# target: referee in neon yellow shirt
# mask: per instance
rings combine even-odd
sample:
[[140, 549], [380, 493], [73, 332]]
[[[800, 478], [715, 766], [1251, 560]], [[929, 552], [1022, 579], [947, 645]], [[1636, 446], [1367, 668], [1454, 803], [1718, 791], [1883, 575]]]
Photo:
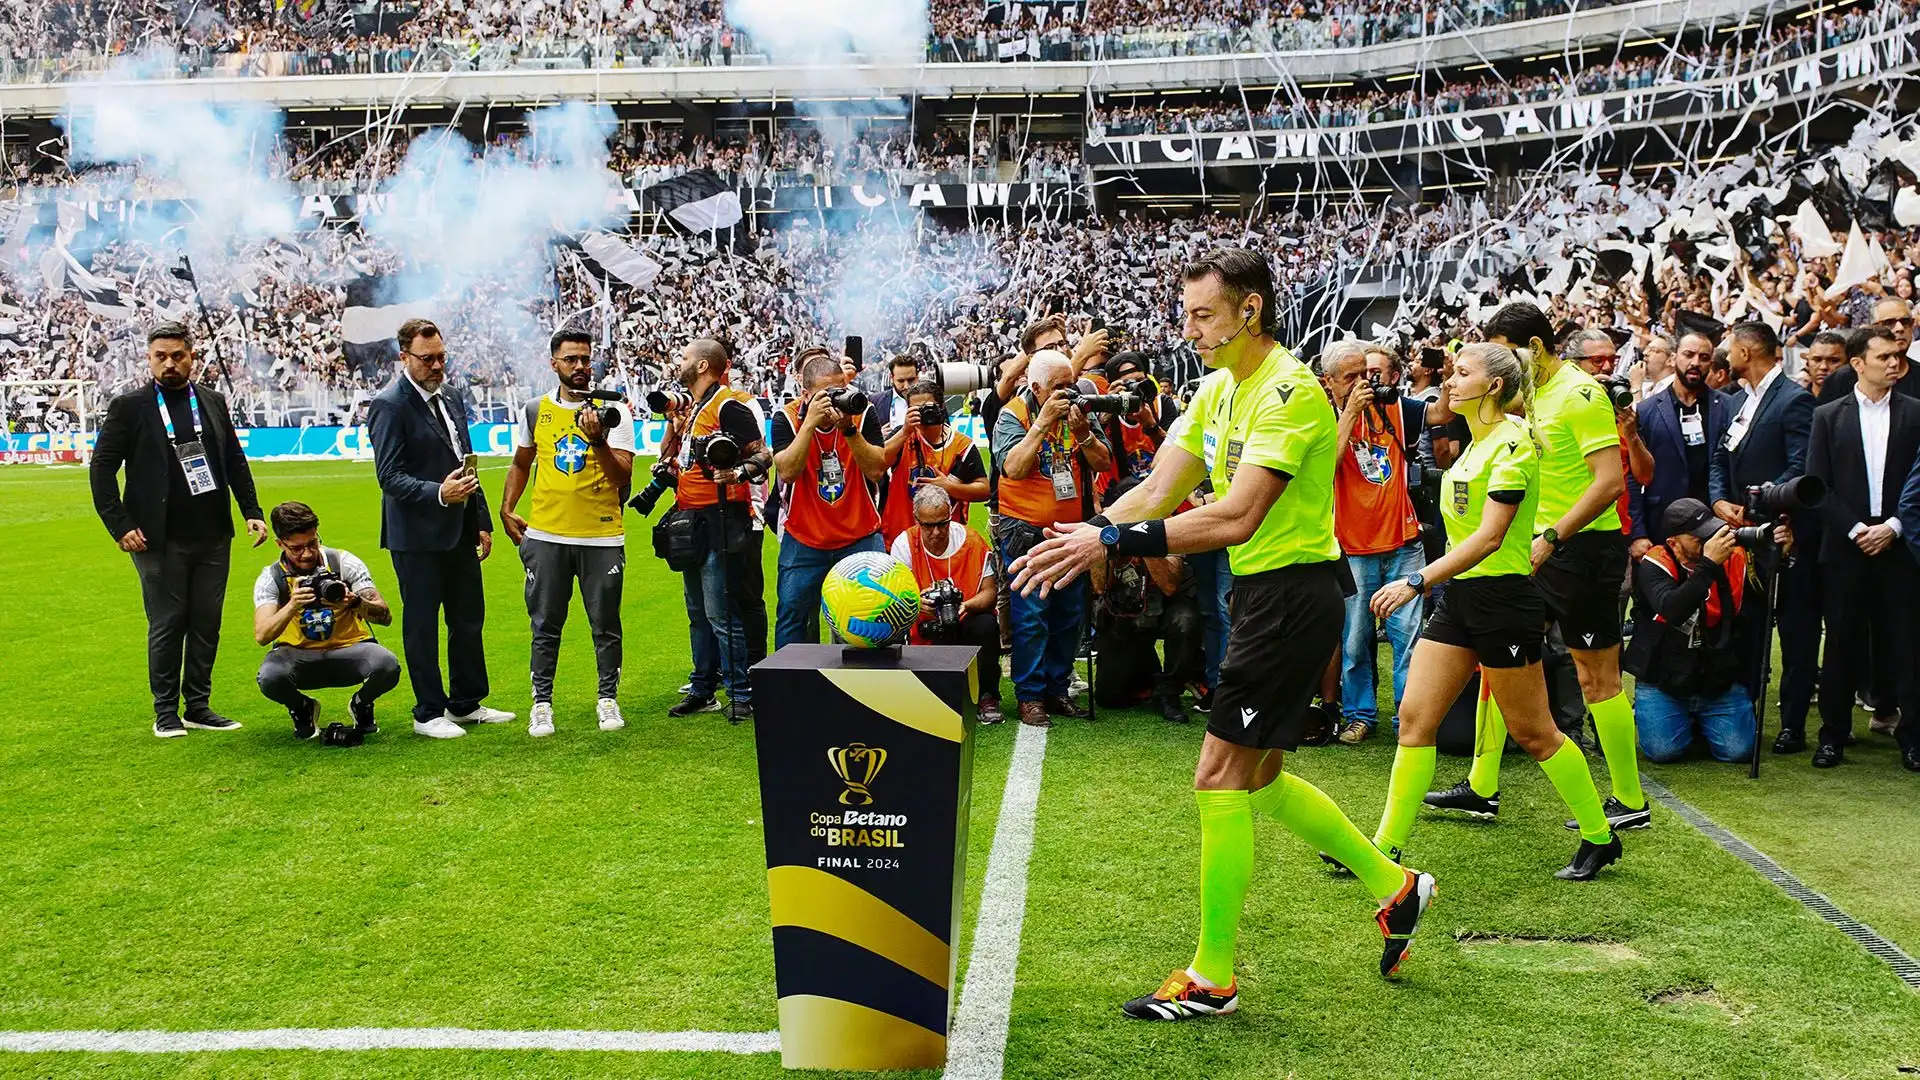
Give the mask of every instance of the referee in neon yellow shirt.
[[[1239, 1005], [1234, 965], [1237, 926], [1253, 870], [1253, 811], [1258, 808], [1351, 869], [1381, 903], [1376, 920], [1386, 940], [1380, 967], [1383, 976], [1396, 971], [1435, 889], [1432, 876], [1404, 869], [1377, 850], [1324, 792], [1282, 769], [1283, 753], [1298, 746], [1325, 661], [1339, 644], [1344, 606], [1333, 530], [1333, 478], [1338, 448], [1336, 416], [1312, 371], [1275, 340], [1272, 278], [1264, 256], [1244, 249], [1216, 249], [1184, 270], [1184, 332], [1211, 369], [1156, 457], [1149, 477], [1100, 516], [1084, 524], [1060, 527], [1013, 566], [1015, 588], [1044, 593], [1069, 582], [1111, 553], [1152, 558], [1226, 548], [1233, 577], [1229, 635], [1214, 704], [1194, 779], [1201, 826], [1200, 933], [1195, 958], [1152, 993], [1126, 1002], [1124, 1014], [1142, 1020], [1184, 1020], [1231, 1013]], [[1217, 500], [1172, 518], [1167, 517], [1194, 488], [1210, 477]]]
[[[1528, 417], [1541, 444], [1539, 506], [1532, 523], [1534, 581], [1572, 656], [1612, 782], [1612, 793], [1603, 808], [1613, 829], [1646, 828], [1651, 814], [1638, 776], [1636, 735], [1632, 705], [1620, 678], [1622, 614], [1618, 595], [1629, 564], [1628, 544], [1616, 506], [1625, 483], [1614, 413], [1604, 389], [1590, 375], [1554, 354], [1554, 331], [1546, 315], [1530, 302], [1514, 302], [1501, 307], [1483, 328], [1487, 341], [1508, 346], [1532, 364], [1536, 386]], [[1498, 706], [1490, 706], [1477, 739], [1478, 750], [1467, 781], [1426, 796], [1425, 804], [1488, 821], [1499, 812], [1498, 777], [1504, 739], [1487, 735], [1505, 730]]]

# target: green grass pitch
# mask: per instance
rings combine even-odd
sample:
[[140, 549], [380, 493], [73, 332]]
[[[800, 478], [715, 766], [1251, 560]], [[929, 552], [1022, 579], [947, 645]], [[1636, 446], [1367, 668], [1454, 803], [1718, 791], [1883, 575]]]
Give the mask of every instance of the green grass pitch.
[[[408, 734], [405, 680], [379, 710], [385, 733], [351, 752], [294, 742], [286, 716], [254, 689], [249, 584], [270, 553], [237, 544], [214, 704], [247, 727], [164, 742], [151, 738], [135, 577], [91, 512], [83, 470], [16, 467], [0, 473], [0, 901], [0, 1030], [423, 1027], [766, 1031], [777, 1026], [752, 734], [711, 714], [675, 721], [663, 715], [688, 667], [679, 583], [651, 558], [636, 517], [626, 601], [625, 731], [596, 731], [585, 619], [576, 606], [560, 664], [555, 738], [526, 737], [528, 639], [518, 568], [505, 541], [487, 567], [492, 702], [522, 719], [441, 743]], [[1442, 895], [1399, 982], [1377, 979], [1378, 935], [1358, 885], [1326, 876], [1312, 852], [1265, 819], [1241, 943], [1242, 1013], [1226, 1021], [1173, 1026], [1125, 1022], [1116, 1007], [1191, 958], [1198, 831], [1188, 788], [1200, 731], [1128, 712], [1056, 727], [1048, 747], [1005, 1073], [1015, 1077], [1891, 1077], [1920, 1066], [1920, 994], [1670, 814], [1627, 838], [1627, 858], [1598, 883], [1572, 886], [1549, 877], [1574, 846], [1548, 784], [1522, 756], [1508, 758], [1501, 822], [1487, 827], [1422, 818], [1412, 860], [1437, 874]], [[1916, 782], [1862, 726], [1862, 742], [1838, 773], [1814, 774], [1801, 759], [1770, 759], [1761, 784], [1710, 762], [1650, 770], [1682, 795], [1911, 951], [1920, 950]], [[780, 1073], [777, 1055], [415, 1052], [230, 1053], [185, 1055], [0, 1054], [3, 1076], [526, 1076], [765, 1077]], [[377, 491], [367, 464], [258, 465], [263, 500], [303, 499], [320, 511], [326, 541], [362, 555], [396, 603], [391, 567], [377, 543]], [[1379, 737], [1361, 747], [1301, 751], [1290, 766], [1328, 790], [1367, 831], [1379, 813], [1392, 748]], [[969, 867], [966, 953], [1016, 724], [980, 732]], [[344, 717], [344, 691], [322, 696], [330, 719]]]

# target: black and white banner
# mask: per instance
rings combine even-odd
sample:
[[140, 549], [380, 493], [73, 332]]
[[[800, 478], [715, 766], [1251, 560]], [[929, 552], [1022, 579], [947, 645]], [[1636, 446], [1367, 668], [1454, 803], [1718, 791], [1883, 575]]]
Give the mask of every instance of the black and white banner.
[[1034, 25], [1044, 29], [1061, 22], [1077, 23], [1086, 10], [1085, 0], [988, 0], [984, 9], [984, 21], [990, 25], [1020, 24], [1023, 15]]
[[1393, 158], [1539, 139], [1576, 140], [1601, 132], [1653, 127], [1765, 110], [1882, 80], [1882, 73], [1909, 69], [1920, 55], [1920, 25], [1911, 24], [1820, 53], [1725, 78], [1339, 128], [1286, 128], [1234, 134], [1124, 136], [1088, 140], [1084, 157], [1094, 168], [1187, 168], [1317, 162], [1356, 158]]

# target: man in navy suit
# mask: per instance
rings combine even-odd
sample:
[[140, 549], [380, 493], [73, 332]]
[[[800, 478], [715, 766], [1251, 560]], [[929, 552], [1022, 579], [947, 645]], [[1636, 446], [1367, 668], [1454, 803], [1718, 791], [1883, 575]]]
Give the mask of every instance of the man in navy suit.
[[1726, 471], [1725, 439], [1734, 411], [1726, 395], [1710, 390], [1705, 383], [1711, 354], [1711, 349], [1682, 349], [1673, 354], [1673, 377], [1667, 387], [1640, 402], [1636, 409], [1639, 432], [1654, 461], [1653, 477], [1643, 486], [1631, 474], [1628, 479], [1631, 524], [1632, 554], [1637, 558], [1653, 545], [1666, 507], [1682, 497], [1709, 503], [1713, 473]]
[[[484, 591], [480, 564], [491, 552], [493, 525], [477, 476], [466, 465], [471, 446], [464, 404], [443, 388], [448, 353], [438, 327], [430, 321], [415, 318], [401, 325], [397, 336], [404, 372], [370, 401], [368, 423], [382, 499], [381, 546], [389, 550], [402, 602], [402, 640], [415, 700], [414, 733], [433, 738], [453, 738], [466, 734], [460, 723], [506, 723], [515, 715], [482, 705], [489, 688], [483, 643]], [[439, 624], [443, 608], [447, 627], [448, 679], [443, 689], [439, 659]]]
[[[1920, 563], [1920, 457], [1917, 457], [1905, 480], [1898, 504], [1898, 516], [1902, 526], [1901, 535], [1916, 563]], [[1903, 766], [1909, 771], [1920, 772], [1920, 707], [1912, 713], [1904, 713], [1896, 735], [1901, 751]], [[1920, 583], [1909, 592], [1908, 605], [1910, 642], [1920, 642]]]
[[[1804, 472], [1815, 402], [1811, 395], [1781, 371], [1779, 337], [1766, 323], [1750, 322], [1733, 326], [1727, 340], [1729, 367], [1747, 388], [1728, 396], [1732, 419], [1723, 440], [1725, 450], [1708, 476], [1713, 510], [1734, 526], [1747, 525], [1744, 510], [1749, 487], [1792, 480]], [[1819, 525], [1816, 514], [1810, 512], [1793, 522], [1796, 550], [1780, 567], [1779, 596], [1771, 599], [1771, 610], [1777, 614], [1782, 658], [1780, 677], [1780, 732], [1773, 745], [1774, 753], [1796, 753], [1806, 750], [1805, 727], [1818, 670], [1821, 601], [1818, 572]], [[1767, 603], [1751, 607], [1754, 614], [1746, 638], [1749, 692], [1760, 702], [1759, 668], [1767, 648]], [[1773, 568], [1762, 563], [1763, 581]]]

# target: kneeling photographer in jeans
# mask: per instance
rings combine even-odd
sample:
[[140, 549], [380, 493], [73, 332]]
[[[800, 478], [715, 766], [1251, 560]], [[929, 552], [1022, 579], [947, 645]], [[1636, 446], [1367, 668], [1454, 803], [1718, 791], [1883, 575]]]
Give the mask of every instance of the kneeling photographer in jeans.
[[374, 585], [365, 563], [347, 551], [322, 547], [317, 514], [302, 502], [285, 502], [273, 508], [268, 519], [282, 553], [280, 559], [262, 570], [254, 586], [254, 637], [259, 644], [272, 646], [256, 677], [263, 695], [289, 709], [297, 738], [312, 739], [318, 731], [319, 702], [302, 692], [311, 689], [359, 686], [349, 703], [355, 740], [378, 731], [373, 708], [375, 700], [399, 684], [400, 663], [392, 652], [374, 640], [369, 625], [391, 625], [393, 612]]
[[1636, 632], [1623, 658], [1625, 669], [1636, 677], [1635, 705], [1640, 751], [1657, 763], [1682, 759], [1698, 729], [1718, 761], [1746, 761], [1753, 753], [1755, 734], [1753, 703], [1743, 684], [1735, 624], [1743, 600], [1748, 561], [1733, 532], [1698, 499], [1680, 498], [1666, 506], [1658, 529], [1665, 542], [1648, 549], [1633, 571]]
[[952, 520], [953, 502], [944, 488], [927, 485], [914, 494], [912, 509], [915, 527], [897, 536], [889, 554], [912, 569], [921, 594], [921, 616], [910, 636], [914, 644], [977, 646], [980, 687], [978, 715], [982, 724], [1000, 723], [1003, 718], [999, 688], [999, 637], [996, 613], [997, 587], [993, 554], [985, 538]]

